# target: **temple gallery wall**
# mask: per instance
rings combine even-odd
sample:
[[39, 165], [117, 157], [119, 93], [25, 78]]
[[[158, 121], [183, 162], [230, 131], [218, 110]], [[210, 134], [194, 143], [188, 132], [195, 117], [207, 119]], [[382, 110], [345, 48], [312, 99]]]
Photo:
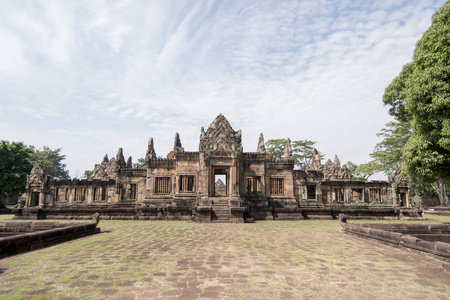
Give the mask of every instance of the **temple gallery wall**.
[[283, 158], [278, 160], [266, 152], [263, 135], [260, 134], [256, 152], [243, 152], [240, 130], [235, 131], [225, 117], [220, 113], [207, 129], [201, 128], [198, 151], [185, 151], [178, 133], [176, 133], [173, 150], [164, 158], [157, 158], [153, 138], [149, 140], [146, 156], [146, 168], [132, 168], [131, 158], [126, 162], [121, 147], [115, 158], [105, 157], [101, 163], [96, 165], [90, 178], [83, 180], [53, 180], [36, 164], [27, 180], [27, 192], [20, 206], [15, 211], [16, 218], [29, 219], [49, 218], [70, 219], [90, 218], [94, 212], [99, 212], [102, 219], [191, 220], [202, 222], [242, 222], [249, 216], [257, 220], [332, 219], [343, 213], [352, 218], [389, 218], [418, 217], [421, 211], [412, 207], [409, 182], [398, 172], [385, 181], [366, 181], [356, 180], [346, 166], [341, 166], [337, 155], [333, 163], [330, 159], [323, 165], [316, 150], [311, 164], [305, 171], [295, 170], [289, 138], [286, 144]]

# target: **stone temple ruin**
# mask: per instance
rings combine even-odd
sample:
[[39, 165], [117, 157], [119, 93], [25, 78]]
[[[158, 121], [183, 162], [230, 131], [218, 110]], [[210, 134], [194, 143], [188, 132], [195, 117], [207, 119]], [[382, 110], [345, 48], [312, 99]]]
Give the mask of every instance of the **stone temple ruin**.
[[247, 216], [262, 220], [333, 219], [341, 213], [354, 218], [384, 218], [417, 217], [422, 212], [410, 204], [410, 184], [399, 172], [390, 177], [389, 181], [363, 181], [355, 179], [345, 165], [341, 166], [338, 157], [323, 164], [316, 149], [311, 164], [306, 170], [295, 170], [289, 138], [286, 144], [283, 158], [278, 160], [266, 152], [262, 133], [255, 152], [242, 152], [241, 131], [235, 131], [225, 117], [220, 113], [207, 129], [201, 128], [198, 152], [187, 152], [182, 146], [179, 134], [175, 134], [174, 149], [164, 158], [157, 158], [153, 138], [150, 138], [145, 158], [147, 168], [132, 168], [131, 157], [126, 162], [121, 147], [115, 158], [105, 157], [101, 163], [96, 165], [90, 179], [54, 180], [45, 174], [39, 166], [35, 166], [28, 178], [26, 199], [24, 205], [15, 210], [16, 218], [32, 219], [43, 218], [87, 218], [99, 211], [102, 219], [191, 220], [202, 222], [243, 222]]

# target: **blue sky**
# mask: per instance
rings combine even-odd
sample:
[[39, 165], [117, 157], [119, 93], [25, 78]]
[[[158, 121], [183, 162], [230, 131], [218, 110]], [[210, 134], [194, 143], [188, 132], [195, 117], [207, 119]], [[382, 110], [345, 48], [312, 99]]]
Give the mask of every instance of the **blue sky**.
[[379, 139], [376, 135], [391, 119], [382, 103], [384, 89], [400, 71], [402, 66], [411, 60], [416, 43], [431, 23], [431, 15], [446, 1], [440, 0], [398, 0], [336, 1], [332, 0], [262, 1], [124, 1], [15, 1], [0, 1], [0, 139], [23, 142], [38, 147], [62, 148], [71, 176], [78, 176], [101, 161], [106, 152], [111, 158], [123, 146], [125, 157], [132, 156], [134, 161], [145, 155], [148, 139], [154, 137], [156, 154], [164, 156], [172, 149], [175, 132], [179, 132], [186, 151], [197, 151], [201, 126], [207, 127], [219, 113], [223, 113], [236, 131], [242, 128], [244, 151], [256, 151], [259, 133], [264, 133], [265, 139], [277, 138], [306, 139], [317, 141], [316, 148], [332, 160], [336, 153], [342, 162], [365, 163]]

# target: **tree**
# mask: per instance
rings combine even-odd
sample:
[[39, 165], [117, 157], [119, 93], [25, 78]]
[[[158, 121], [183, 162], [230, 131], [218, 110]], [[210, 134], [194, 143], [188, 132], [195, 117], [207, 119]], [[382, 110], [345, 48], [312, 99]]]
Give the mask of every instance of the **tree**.
[[56, 179], [69, 179], [69, 171], [65, 169], [67, 164], [62, 164], [62, 161], [67, 157], [61, 154], [61, 148], [59, 148], [52, 150], [48, 147], [44, 145], [42, 149], [38, 149], [33, 146], [29, 146], [32, 151], [30, 159], [33, 164], [38, 164], [41, 166], [45, 173], [51, 176]]
[[380, 164], [376, 161], [374, 160], [367, 163], [362, 164], [358, 165], [350, 161], [348, 161], [346, 165], [356, 179], [367, 181], [369, 177], [376, 173], [380, 170]]
[[87, 179], [89, 179], [93, 172], [93, 170], [85, 170], [83, 176], [82, 174], [82, 178]]
[[[292, 155], [295, 160], [295, 166], [301, 170], [305, 170], [308, 165], [310, 165], [313, 154], [314, 147], [313, 147], [316, 142], [305, 139], [306, 140], [291, 141], [292, 149]], [[277, 159], [282, 159], [284, 152], [284, 148], [286, 144], [287, 139], [270, 139], [265, 143], [268, 153], [272, 155]], [[320, 154], [321, 159], [323, 159], [324, 155]]]
[[133, 163], [133, 168], [146, 168], [146, 162], [144, 158], [139, 158], [137, 161], [137, 163]]
[[402, 149], [402, 153], [404, 161], [404, 171], [412, 178], [418, 178], [424, 182], [432, 184], [438, 193], [442, 205], [448, 205], [448, 198], [445, 185], [450, 179], [450, 4], [448, 0], [433, 17], [432, 24], [417, 43], [412, 62], [404, 66], [399, 76], [393, 80], [387, 89], [383, 99], [385, 103], [392, 106], [390, 113], [400, 122], [406, 121], [412, 129], [411, 135]]
[[402, 151], [411, 134], [411, 129], [408, 122], [398, 122], [394, 121], [386, 124], [387, 128], [382, 129], [382, 132], [376, 135], [384, 138], [382, 141], [376, 144], [374, 151], [370, 156], [375, 160], [371, 167], [379, 168], [374, 172], [383, 171], [387, 175], [392, 174], [398, 167], [403, 165], [403, 155]]
[[31, 170], [33, 165], [30, 161], [30, 157], [32, 153], [32, 150], [21, 142], [11, 142], [3, 140], [0, 143], [0, 206], [2, 206], [1, 199], [11, 197], [25, 192], [27, 177]]

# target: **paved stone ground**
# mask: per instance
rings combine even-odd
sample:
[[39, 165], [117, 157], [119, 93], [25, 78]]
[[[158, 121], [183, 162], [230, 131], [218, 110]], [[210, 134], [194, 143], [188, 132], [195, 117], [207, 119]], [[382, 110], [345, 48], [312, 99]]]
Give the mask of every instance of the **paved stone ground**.
[[428, 255], [341, 233], [338, 221], [300, 221], [258, 222], [254, 224], [201, 224], [185, 222], [129, 221], [100, 221], [102, 233], [51, 247], [18, 255], [0, 260], [0, 299], [196, 299], [200, 298], [239, 299], [448, 299], [450, 290], [450, 275], [442, 270], [442, 262]]

